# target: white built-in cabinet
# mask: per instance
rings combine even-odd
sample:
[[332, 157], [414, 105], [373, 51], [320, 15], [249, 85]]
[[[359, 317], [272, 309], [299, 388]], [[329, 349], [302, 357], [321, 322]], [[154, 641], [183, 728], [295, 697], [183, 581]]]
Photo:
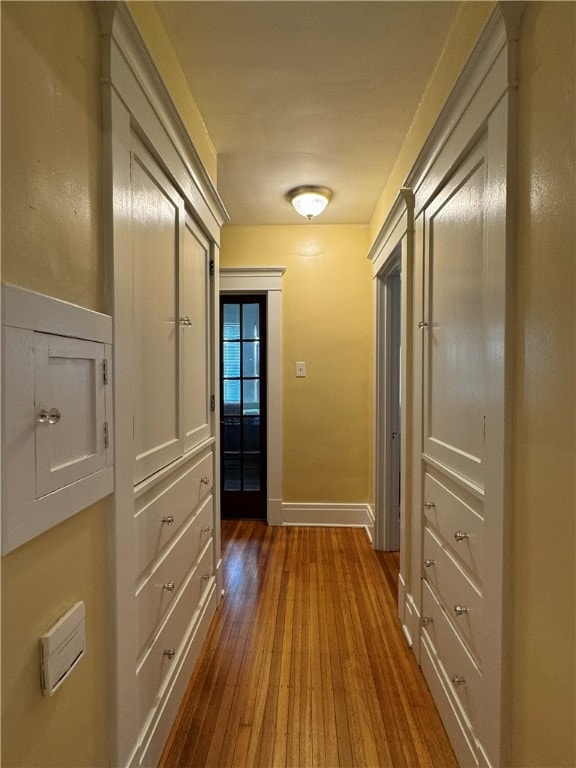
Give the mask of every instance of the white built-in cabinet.
[[[507, 579], [510, 474], [507, 448], [510, 399], [510, 319], [512, 294], [509, 283], [513, 238], [511, 226], [513, 198], [516, 39], [522, 4], [498, 5], [372, 249], [377, 302], [382, 303], [388, 266], [401, 253], [403, 292], [402, 326], [403, 368], [402, 377], [403, 431], [401, 556], [399, 610], [404, 632], [422, 668], [461, 766], [506, 766], [510, 736], [509, 707], [509, 655], [507, 611], [510, 589]], [[379, 358], [386, 354], [383, 344], [378, 345]], [[376, 409], [384, 413], [380, 398]]]
[[110, 302], [114, 319], [116, 419], [115, 423], [116, 489], [110, 511], [115, 556], [115, 761], [117, 765], [155, 766], [159, 760], [221, 594], [218, 475], [218, 404], [215, 396], [217, 356], [218, 243], [225, 212], [135, 28], [125, 4], [100, 7], [104, 36], [105, 110], [110, 141], [108, 145]]
[[210, 242], [193, 218], [186, 212], [184, 200], [151, 155], [137, 138], [133, 137], [131, 156], [131, 187], [133, 294], [133, 350], [134, 434], [135, 484], [171, 463], [209, 437], [212, 431], [211, 402], [211, 332], [212, 292]]

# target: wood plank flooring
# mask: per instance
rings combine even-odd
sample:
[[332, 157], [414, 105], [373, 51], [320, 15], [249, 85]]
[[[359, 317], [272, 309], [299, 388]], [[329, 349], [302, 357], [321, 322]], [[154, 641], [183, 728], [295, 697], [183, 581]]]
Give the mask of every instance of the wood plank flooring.
[[219, 608], [160, 763], [161, 768], [280, 768], [337, 768], [347, 766], [406, 768], [457, 768], [455, 758], [422, 675], [406, 645], [396, 614], [395, 556], [375, 554], [363, 529], [271, 527], [259, 522], [224, 521], [222, 528], [225, 598]]

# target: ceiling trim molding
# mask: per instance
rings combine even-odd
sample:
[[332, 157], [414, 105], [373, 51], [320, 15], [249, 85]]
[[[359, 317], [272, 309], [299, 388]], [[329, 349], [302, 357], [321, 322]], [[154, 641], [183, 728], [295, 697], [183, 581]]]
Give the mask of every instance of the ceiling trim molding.
[[[98, 7], [102, 33], [105, 45], [103, 59], [103, 82], [111, 85], [123, 102], [131, 110], [137, 133], [139, 123], [149, 121], [150, 113], [160, 122], [173, 148], [176, 162], [169, 170], [187, 198], [198, 210], [199, 218], [205, 221], [207, 214], [215, 221], [217, 231], [230, 217], [195, 147], [167, 88], [131, 14], [125, 1], [115, 2], [99, 2]], [[183, 165], [186, 173], [178, 173], [178, 162]]]
[[[413, 190], [415, 197], [415, 216], [427, 203], [431, 192], [439, 186], [433, 170], [436, 160], [459, 131], [467, 132], [463, 123], [466, 115], [473, 113], [478, 135], [498, 102], [502, 99], [509, 90], [517, 90], [518, 85], [517, 64], [517, 43], [520, 23], [526, 2], [499, 2], [490, 17], [455, 85], [403, 185]], [[477, 118], [480, 113], [484, 116], [482, 122]], [[455, 156], [454, 163], [459, 161]]]

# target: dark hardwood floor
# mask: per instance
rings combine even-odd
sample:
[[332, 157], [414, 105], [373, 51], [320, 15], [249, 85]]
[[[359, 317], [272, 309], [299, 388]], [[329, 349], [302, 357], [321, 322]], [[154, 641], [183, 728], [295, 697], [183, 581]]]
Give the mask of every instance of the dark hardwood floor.
[[250, 768], [254, 766], [296, 768], [355, 766], [403, 768], [456, 768], [457, 763], [423, 677], [404, 640], [396, 614], [397, 554], [375, 554], [363, 529], [268, 527], [264, 523], [225, 521], [222, 526], [225, 598], [218, 610], [161, 761], [161, 768]]

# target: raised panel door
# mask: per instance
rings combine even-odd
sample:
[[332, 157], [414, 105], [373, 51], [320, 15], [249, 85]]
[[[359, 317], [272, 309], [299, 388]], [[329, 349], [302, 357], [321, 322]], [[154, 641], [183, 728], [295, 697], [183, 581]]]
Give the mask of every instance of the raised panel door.
[[181, 380], [179, 340], [181, 329], [179, 306], [179, 253], [183, 223], [183, 203], [173, 186], [144, 147], [134, 139], [131, 163], [133, 318], [134, 370], [133, 375], [134, 412], [135, 483], [139, 482], [176, 459], [183, 453], [183, 439], [181, 431]]
[[484, 270], [486, 245], [485, 226], [486, 165], [483, 145], [479, 145], [426, 211], [425, 294], [424, 385], [423, 450], [425, 455], [436, 460], [480, 488], [484, 488], [484, 426], [486, 390], [485, 373]]
[[209, 268], [210, 262], [210, 243], [191, 219], [186, 217], [181, 258], [181, 303], [184, 320], [181, 331], [183, 382], [182, 402], [184, 450], [189, 450], [211, 435], [211, 413], [210, 409], [211, 323], [210, 280]]

